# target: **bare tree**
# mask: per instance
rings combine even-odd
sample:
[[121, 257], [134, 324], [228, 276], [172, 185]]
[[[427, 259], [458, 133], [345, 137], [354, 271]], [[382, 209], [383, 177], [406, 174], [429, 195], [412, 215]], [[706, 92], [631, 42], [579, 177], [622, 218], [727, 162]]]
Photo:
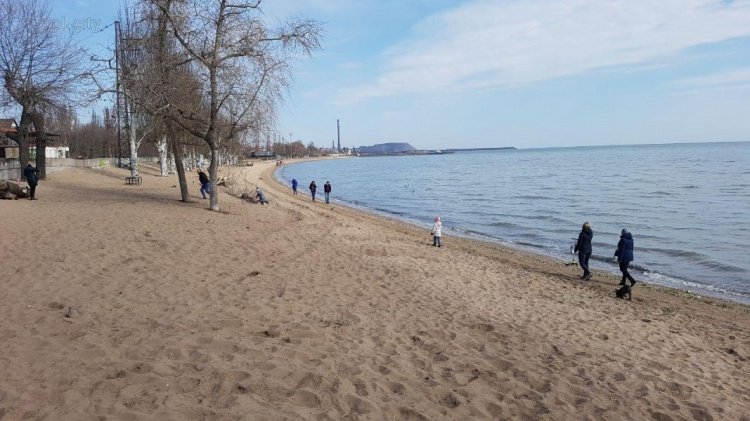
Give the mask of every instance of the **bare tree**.
[[46, 129], [47, 117], [52, 110], [67, 103], [67, 99], [80, 80], [81, 68], [85, 55], [82, 49], [75, 45], [71, 36], [65, 36], [52, 18], [49, 4], [44, 0], [0, 0], [0, 69], [2, 73], [4, 90], [2, 94], [0, 104], [5, 108], [16, 106], [21, 108], [21, 116], [18, 133], [14, 139], [19, 145], [20, 162], [24, 163], [29, 160], [28, 140], [31, 123], [36, 131], [37, 166], [40, 171], [40, 178], [46, 178], [46, 142], [48, 137]]
[[[202, 102], [199, 106], [186, 106], [166, 96], [171, 120], [205, 142], [211, 150], [211, 161], [209, 169], [211, 184], [215, 186], [219, 161], [219, 149], [223, 141], [236, 137], [237, 132], [253, 125], [252, 119], [273, 114], [291, 77], [291, 63], [299, 53], [308, 55], [319, 48], [320, 26], [317, 22], [308, 20], [292, 20], [274, 28], [269, 27], [263, 20], [259, 10], [260, 0], [185, 0], [178, 3], [171, 0], [150, 0], [165, 16], [184, 57], [201, 84]], [[218, 192], [214, 187], [211, 191], [210, 209], [219, 211]]]

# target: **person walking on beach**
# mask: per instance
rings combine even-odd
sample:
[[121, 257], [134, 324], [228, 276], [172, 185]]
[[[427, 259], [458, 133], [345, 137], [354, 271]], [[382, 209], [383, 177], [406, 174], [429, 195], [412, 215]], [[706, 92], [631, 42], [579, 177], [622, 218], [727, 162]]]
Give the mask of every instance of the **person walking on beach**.
[[293, 194], [296, 195], [297, 195], [297, 191], [298, 183], [296, 179], [294, 179], [292, 180], [292, 184]]
[[203, 199], [206, 199], [206, 193], [210, 193], [210, 181], [208, 177], [202, 169], [198, 168], [197, 170], [199, 178], [199, 181], [201, 185], [200, 191], [202, 195]]
[[619, 267], [622, 273], [622, 278], [619, 285], [626, 285], [626, 278], [631, 282], [631, 287], [633, 287], [637, 282], [631, 275], [628, 270], [628, 266], [634, 259], [634, 241], [631, 233], [626, 229], [622, 229], [620, 238], [615, 255], [618, 259]]
[[312, 181], [309, 187], [311, 193], [312, 199], [312, 201], [315, 201], [315, 196], [317, 187], [315, 183], [315, 181]]
[[331, 191], [331, 186], [330, 181], [327, 181], [324, 186], [325, 203], [328, 204], [329, 204], [329, 199]]
[[38, 177], [39, 169], [34, 167], [32, 162], [30, 160], [27, 165], [23, 170], [23, 174], [26, 179], [29, 186], [30, 192], [30, 200], [35, 200], [35, 192], [38, 182]]
[[442, 223], [440, 218], [438, 215], [435, 219], [434, 225], [433, 223], [431, 234], [433, 235], [433, 247], [437, 246], [438, 247], [442, 247]]
[[592, 253], [592, 244], [593, 232], [590, 226], [589, 222], [585, 222], [580, 233], [576, 243], [574, 252], [578, 253], [580, 267], [584, 270], [584, 272], [580, 279], [588, 280], [593, 276], [589, 270], [589, 260]]

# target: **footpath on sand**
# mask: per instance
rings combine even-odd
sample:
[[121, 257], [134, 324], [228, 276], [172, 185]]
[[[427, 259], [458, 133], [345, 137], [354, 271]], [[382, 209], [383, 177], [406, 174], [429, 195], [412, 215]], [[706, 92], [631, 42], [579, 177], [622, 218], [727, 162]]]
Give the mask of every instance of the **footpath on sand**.
[[271, 205], [261, 206], [221, 193], [222, 213], [206, 211], [196, 180], [190, 180], [194, 203], [179, 203], [175, 177], [158, 178], [156, 169], [144, 165], [144, 186], [124, 186], [125, 170], [74, 169], [54, 174], [39, 185], [38, 201], [0, 201], [0, 211], [8, 221], [0, 238], [3, 268], [0, 284], [0, 419], [21, 419], [208, 420], [241, 419], [293, 420], [472, 419], [746, 419], [750, 393], [750, 315], [745, 306], [713, 300], [705, 302], [638, 285], [632, 302], [614, 299], [614, 276], [585, 283], [577, 280], [579, 273], [555, 261], [480, 242], [450, 237], [442, 249], [431, 247], [428, 231], [340, 206], [311, 202], [308, 196], [294, 196], [270, 176], [274, 167], [259, 163], [253, 167], [222, 169], [262, 187]]

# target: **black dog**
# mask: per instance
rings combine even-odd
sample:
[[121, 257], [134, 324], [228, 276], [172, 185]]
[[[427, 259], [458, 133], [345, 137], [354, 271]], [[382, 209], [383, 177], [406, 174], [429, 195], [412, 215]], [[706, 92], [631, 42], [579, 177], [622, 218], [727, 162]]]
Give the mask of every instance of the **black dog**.
[[627, 285], [623, 285], [620, 289], [616, 290], [616, 297], [620, 299], [624, 299], [627, 294], [628, 300], [630, 301], [632, 297], [631, 292], [631, 287]]

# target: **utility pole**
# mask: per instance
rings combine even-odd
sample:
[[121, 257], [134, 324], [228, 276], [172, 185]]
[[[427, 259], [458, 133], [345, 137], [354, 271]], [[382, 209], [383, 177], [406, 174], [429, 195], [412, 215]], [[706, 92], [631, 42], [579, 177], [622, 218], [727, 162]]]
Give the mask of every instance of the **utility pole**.
[[340, 154], [341, 150], [340, 131], [340, 126], [339, 119], [337, 119], [337, 130], [338, 148], [337, 150]]
[[292, 141], [292, 137], [293, 133], [289, 133], [289, 143], [287, 149], [287, 155], [290, 155], [289, 150], [289, 149], [291, 146]]

